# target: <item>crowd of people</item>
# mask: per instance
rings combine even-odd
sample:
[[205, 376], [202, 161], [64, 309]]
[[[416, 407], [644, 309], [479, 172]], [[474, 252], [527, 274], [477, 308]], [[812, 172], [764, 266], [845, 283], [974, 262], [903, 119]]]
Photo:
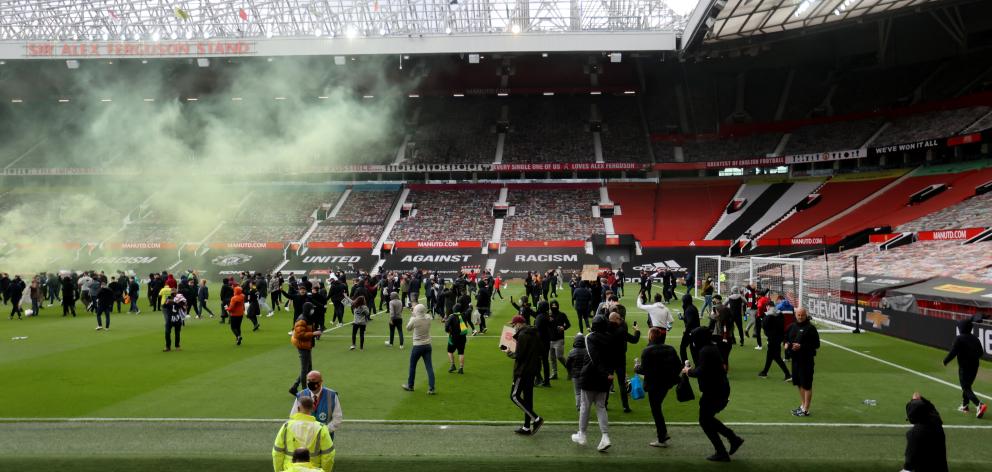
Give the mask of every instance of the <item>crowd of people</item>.
[[[606, 270], [586, 281], [578, 273], [564, 274], [560, 268], [526, 274], [520, 300], [508, 300], [517, 312], [510, 321], [513, 341], [500, 346], [513, 361], [510, 400], [523, 412], [523, 423], [515, 432], [521, 435], [537, 435], [546, 419], [534, 410], [535, 387], [550, 388], [562, 371], [571, 382], [579, 429], [570, 437], [577, 445], [587, 445], [589, 419], [594, 408], [601, 434], [597, 449], [604, 453], [612, 447], [608, 408], [612, 393], [619, 393], [623, 412], [631, 412], [629, 396], [645, 394], [656, 426], [650, 447], [666, 447], [672, 442], [663, 412], [663, 402], [673, 388], [680, 402], [696, 397], [687, 379], [698, 379], [699, 424], [715, 450], [708, 460], [726, 463], [745, 441], [716, 417], [730, 404], [731, 383], [728, 377], [732, 348], [753, 335], [759, 349], [766, 349], [766, 361], [758, 376], [765, 379], [773, 362], [796, 389], [801, 403], [791, 413], [802, 418], [811, 414], [816, 357], [821, 341], [805, 307], [793, 307], [785, 296], [753, 285], [732, 288], [727, 299], [704, 288], [704, 309], [697, 309], [694, 297], [686, 289], [678, 318], [685, 330], [679, 350], [665, 341], [677, 321], [667, 304], [677, 298], [678, 274], [671, 270], [641, 271], [635, 306], [644, 313], [647, 342], [628, 373], [628, 347], [640, 343], [641, 329], [623, 302], [625, 273]], [[326, 330], [343, 326], [344, 310], [351, 307], [352, 350], [364, 350], [365, 327], [380, 313], [388, 315], [389, 347], [405, 348], [404, 331], [410, 333], [409, 373], [401, 389], [414, 392], [418, 365], [425, 364], [429, 396], [438, 392], [432, 360], [432, 322], [444, 326], [450, 374], [464, 374], [467, 337], [486, 333], [493, 303], [505, 284], [498, 274], [468, 270], [449, 279], [429, 270], [377, 273], [331, 270], [326, 278], [245, 272], [221, 280], [217, 308], [221, 324], [228, 323], [237, 346], [242, 344], [241, 320], [247, 317], [258, 331], [261, 317], [285, 310], [292, 314], [291, 344], [298, 352], [300, 365], [289, 391], [294, 398], [290, 419], [279, 430], [272, 449], [274, 470], [332, 469], [335, 455], [334, 436], [344, 420], [338, 393], [324, 385], [323, 375], [314, 369], [312, 353]], [[64, 316], [70, 315], [77, 299], [98, 317], [98, 330], [110, 330], [110, 312], [126, 308], [135, 313], [142, 288], [153, 311], [162, 311], [165, 322], [165, 351], [181, 351], [181, 328], [190, 318], [215, 317], [208, 282], [191, 270], [181, 274], [153, 273], [144, 280], [122, 273], [108, 275], [102, 272], [39, 274], [26, 283], [19, 275], [0, 274], [0, 295], [17, 316], [22, 297], [30, 297], [33, 310], [42, 310], [45, 301], [63, 300]], [[980, 418], [987, 408], [971, 390], [983, 350], [972, 332], [972, 320], [967, 320], [944, 363], [958, 359], [964, 412], [974, 403]], [[926, 399], [916, 395], [907, 407], [914, 426], [908, 436], [907, 465], [942, 460], [920, 454], [920, 450], [941, 451], [921, 438], [942, 437], [939, 416]], [[558, 299], [570, 291], [571, 307], [563, 307]], [[568, 312], [574, 311], [578, 330], [570, 335], [573, 325]], [[324, 319], [328, 310], [333, 311], [330, 324]], [[695, 280], [688, 273], [681, 282]], [[708, 273], [701, 280], [712, 282]]]

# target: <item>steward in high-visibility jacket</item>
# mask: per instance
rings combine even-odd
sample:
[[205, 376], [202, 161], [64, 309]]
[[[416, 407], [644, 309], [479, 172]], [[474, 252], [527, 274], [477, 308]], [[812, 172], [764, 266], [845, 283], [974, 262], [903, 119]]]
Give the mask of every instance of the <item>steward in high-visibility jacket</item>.
[[310, 452], [310, 465], [315, 468], [319, 468], [326, 472], [331, 472], [333, 468], [335, 453], [334, 445], [326, 426], [318, 422], [309, 413], [312, 409], [312, 399], [309, 403], [303, 400], [300, 408], [301, 412], [293, 414], [288, 422], [283, 424], [276, 436], [272, 451], [273, 465], [275, 472], [288, 471], [294, 471], [292, 461], [293, 451], [299, 447], [306, 447]]

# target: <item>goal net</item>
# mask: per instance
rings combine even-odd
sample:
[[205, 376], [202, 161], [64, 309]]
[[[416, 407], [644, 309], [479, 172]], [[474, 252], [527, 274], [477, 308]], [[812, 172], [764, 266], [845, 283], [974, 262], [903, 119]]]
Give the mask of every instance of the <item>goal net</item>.
[[[725, 298], [731, 293], [734, 287], [744, 288], [748, 283], [753, 283], [755, 288], [759, 291], [766, 289], [782, 295], [795, 307], [809, 307], [812, 303], [840, 302], [840, 273], [831, 273], [831, 267], [823, 259], [813, 259], [770, 257], [745, 257], [697, 256], [695, 260], [695, 296], [701, 299], [707, 278], [711, 279], [715, 294], [720, 294]], [[819, 319], [816, 321], [846, 330], [851, 328], [828, 320]]]

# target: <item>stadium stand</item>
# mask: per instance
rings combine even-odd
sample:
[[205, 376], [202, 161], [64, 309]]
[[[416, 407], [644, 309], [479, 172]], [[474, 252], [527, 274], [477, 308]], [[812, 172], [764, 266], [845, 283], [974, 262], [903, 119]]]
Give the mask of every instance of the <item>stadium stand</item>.
[[470, 240], [487, 241], [491, 238], [495, 222], [492, 212], [492, 204], [497, 200], [499, 191], [494, 188], [482, 188], [478, 189], [424, 190], [412, 190], [405, 201], [415, 206], [411, 216], [397, 220], [388, 238], [395, 241], [441, 241]]
[[333, 205], [340, 197], [340, 192], [288, 191], [264, 189], [255, 192], [234, 216], [227, 218], [227, 223], [223, 226], [210, 238], [214, 241], [231, 242], [272, 242], [295, 241], [299, 239], [314, 221], [314, 213], [321, 205]]
[[615, 230], [622, 234], [634, 234], [640, 241], [655, 240], [695, 240], [702, 239], [724, 211], [741, 184], [741, 180], [734, 178], [715, 179], [663, 180], [659, 185], [643, 185], [635, 186], [619, 184], [609, 184], [608, 189], [611, 200], [620, 205], [622, 214], [613, 217]]
[[914, 142], [924, 140], [941, 138], [957, 134], [988, 112], [989, 107], [971, 107], [951, 110], [943, 110], [912, 115], [893, 120], [890, 124], [873, 142], [872, 146], [882, 146]]
[[647, 150], [647, 143], [636, 96], [623, 96], [615, 97], [605, 96], [596, 103], [602, 123], [601, 140], [604, 161], [625, 162], [650, 162], [651, 158]]
[[980, 227], [992, 227], [992, 193], [974, 196], [962, 202], [918, 218], [908, 223], [901, 225], [894, 230], [898, 232], [911, 232], [946, 229], [958, 229]]
[[763, 236], [769, 238], [790, 238], [795, 236], [875, 193], [896, 179], [896, 176], [883, 177], [879, 174], [868, 174], [863, 180], [854, 175], [835, 177], [818, 190], [821, 199], [814, 206], [794, 213], [782, 221]]
[[418, 126], [413, 137], [413, 145], [408, 151], [407, 162], [412, 163], [429, 163], [442, 164], [465, 163], [490, 163], [494, 160], [496, 145], [495, 125], [499, 117], [501, 102], [495, 97], [459, 97], [457, 98], [423, 98], [418, 121]]
[[[834, 236], [842, 236], [854, 233], [863, 229], [888, 225], [894, 227], [950, 205], [956, 204], [974, 193], [976, 187], [992, 179], [992, 168], [987, 168], [964, 170], [954, 173], [937, 173], [943, 170], [953, 172], [945, 168], [929, 169], [925, 173], [918, 171], [882, 194], [878, 194], [872, 199], [842, 217], [823, 226], [809, 230], [799, 235]], [[949, 187], [944, 191], [918, 204], [909, 205], [909, 197], [930, 185], [945, 184]]]
[[587, 239], [591, 234], [603, 233], [605, 229], [602, 219], [592, 217], [592, 206], [599, 202], [599, 194], [597, 189], [529, 189], [509, 190], [507, 200], [514, 209], [512, 216], [507, 217], [504, 224], [502, 236], [503, 240], [572, 240]]
[[734, 138], [706, 141], [694, 141], [686, 142], [683, 147], [686, 161], [700, 161], [723, 160], [760, 157], [772, 154], [783, 136], [779, 133], [764, 133]]
[[885, 119], [880, 118], [872, 118], [870, 119], [849, 121], [845, 120], [801, 127], [793, 131], [785, 148], [784, 154], [801, 154], [840, 150], [856, 149], [864, 145], [873, 134], [880, 128]]
[[593, 162], [595, 159], [592, 136], [588, 129], [591, 112], [588, 99], [575, 97], [533, 97], [508, 99], [510, 129], [506, 137], [502, 161], [509, 163], [532, 162], [536, 163], [551, 162]]
[[[829, 255], [829, 266], [844, 271], [853, 269], [853, 256], [857, 255], [859, 267], [864, 271], [869, 268], [905, 278], [927, 278], [938, 276], [974, 279], [983, 279], [987, 276], [992, 265], [992, 242], [964, 244], [959, 241], [921, 241], [883, 251], [871, 244]], [[821, 273], [826, 264], [808, 264], [810, 277], [819, 279], [826, 278], [826, 272]]]
[[[385, 221], [393, 207], [397, 196], [397, 192], [380, 190], [373, 191], [353, 190], [336, 215], [321, 222], [310, 236], [308, 241], [356, 241], [373, 242], [378, 239], [383, 231]], [[332, 209], [335, 203], [331, 202]]]

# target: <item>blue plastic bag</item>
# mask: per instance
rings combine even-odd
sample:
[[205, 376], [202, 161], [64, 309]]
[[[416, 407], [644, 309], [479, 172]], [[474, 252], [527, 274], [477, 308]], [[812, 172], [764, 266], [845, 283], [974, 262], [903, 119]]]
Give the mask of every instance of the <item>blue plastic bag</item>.
[[635, 374], [630, 380], [630, 395], [632, 399], [637, 400], [643, 399], [645, 397], [645, 393], [642, 381], [640, 376]]

